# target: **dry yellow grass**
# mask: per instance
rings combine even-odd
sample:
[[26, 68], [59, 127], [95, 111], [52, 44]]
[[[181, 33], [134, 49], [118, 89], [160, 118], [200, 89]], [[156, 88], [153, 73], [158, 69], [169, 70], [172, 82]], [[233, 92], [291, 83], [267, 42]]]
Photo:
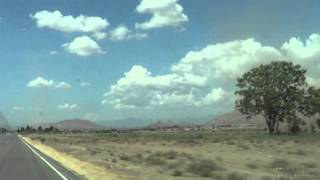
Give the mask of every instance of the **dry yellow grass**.
[[69, 170], [74, 172], [79, 175], [87, 179], [94, 180], [116, 180], [129, 179], [129, 177], [122, 176], [108, 171], [107, 170], [106, 168], [100, 167], [91, 163], [82, 161], [72, 156], [65, 154], [67, 153], [60, 152], [35, 140], [31, 140], [30, 138], [26, 137], [22, 137], [25, 141], [44, 154], [60, 163], [62, 165]]

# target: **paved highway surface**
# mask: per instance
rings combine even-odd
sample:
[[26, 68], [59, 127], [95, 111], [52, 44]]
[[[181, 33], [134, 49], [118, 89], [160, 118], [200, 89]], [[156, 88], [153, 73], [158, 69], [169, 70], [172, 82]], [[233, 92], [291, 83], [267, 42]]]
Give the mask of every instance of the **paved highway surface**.
[[[26, 144], [25, 145], [16, 134], [9, 134], [5, 135], [0, 135], [0, 180], [62, 180], [60, 179], [76, 180], [81, 179], [62, 167], [56, 162], [47, 157], [40, 153], [41, 152], [36, 151], [41, 157], [35, 154]], [[42, 156], [45, 160], [41, 159]]]

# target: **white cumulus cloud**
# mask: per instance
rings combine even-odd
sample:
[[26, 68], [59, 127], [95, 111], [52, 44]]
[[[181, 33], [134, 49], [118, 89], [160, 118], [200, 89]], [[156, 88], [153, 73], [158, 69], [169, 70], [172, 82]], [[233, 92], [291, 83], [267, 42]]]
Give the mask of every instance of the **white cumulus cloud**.
[[66, 43], [62, 45], [65, 50], [70, 53], [73, 54], [80, 56], [87, 56], [99, 54], [103, 54], [105, 53], [97, 43], [96, 41], [87, 36], [79, 36], [81, 37], [76, 37], [72, 42], [68, 43]]
[[115, 108], [130, 111], [134, 114], [140, 112], [144, 115], [153, 114], [158, 116], [166, 114], [178, 117], [190, 117], [197, 114], [204, 115], [209, 115], [215, 112], [229, 111], [233, 109], [235, 97], [233, 93], [235, 89], [236, 78], [241, 76], [245, 72], [256, 66], [274, 61], [283, 60], [291, 61], [307, 69], [307, 82], [311, 85], [320, 87], [320, 35], [313, 33], [307, 40], [303, 41], [298, 38], [292, 38], [286, 42], [279, 48], [264, 45], [252, 38], [241, 40], [236, 40], [222, 43], [210, 44], [199, 50], [193, 50], [189, 52], [176, 63], [171, 66], [169, 73], [161, 75], [154, 75], [146, 68], [139, 65], [135, 65], [107, 90], [101, 103], [111, 105]]
[[105, 32], [97, 32], [91, 35], [97, 40], [101, 40], [106, 38], [107, 37], [107, 33]]
[[27, 87], [36, 88], [42, 88], [51, 87], [56, 83], [52, 80], [48, 80], [42, 77], [37, 77], [36, 79], [32, 80], [29, 82], [28, 81]]
[[50, 88], [65, 89], [69, 89], [73, 87], [68, 83], [63, 81], [59, 82], [57, 82], [53, 80], [48, 80], [40, 76], [32, 80], [27, 83], [27, 87], [34, 88]]
[[136, 23], [136, 29], [147, 30], [159, 28], [164, 27], [182, 27], [183, 23], [188, 22], [188, 16], [183, 12], [183, 8], [180, 3], [179, 5], [179, 0], [163, 0], [159, 1], [151, 0], [141, 0], [140, 4], [136, 7], [136, 11], [139, 13], [144, 14], [150, 14], [151, 16], [150, 20], [140, 23]]
[[76, 17], [74, 17], [71, 15], [64, 15], [59, 11], [57, 10], [53, 11], [41, 10], [43, 11], [39, 11], [32, 15], [30, 15], [32, 19], [36, 21], [37, 26], [40, 28], [45, 28], [43, 27], [49, 28], [63, 32], [68, 33], [78, 32], [89, 33], [95, 33], [100, 32], [106, 29], [109, 25], [109, 23], [107, 19], [96, 16], [92, 16], [80, 15]]
[[73, 87], [68, 83], [62, 81], [62, 82], [57, 83], [55, 87], [55, 88], [60, 89], [69, 89]]
[[84, 87], [88, 87], [91, 86], [91, 83], [85, 82], [80, 82], [80, 86]]
[[13, 109], [11, 110], [16, 111], [24, 111], [24, 107], [19, 106], [15, 106], [11, 108]]
[[49, 54], [51, 55], [55, 55], [59, 53], [56, 51], [50, 51]]
[[73, 104], [65, 103], [66, 104], [58, 105], [57, 107], [58, 109], [65, 110], [70, 110], [79, 108], [77, 104]]
[[110, 39], [114, 41], [126, 40], [133, 39], [140, 40], [148, 37], [148, 35], [147, 33], [135, 32], [130, 31], [126, 25], [120, 25], [118, 26], [110, 32]]

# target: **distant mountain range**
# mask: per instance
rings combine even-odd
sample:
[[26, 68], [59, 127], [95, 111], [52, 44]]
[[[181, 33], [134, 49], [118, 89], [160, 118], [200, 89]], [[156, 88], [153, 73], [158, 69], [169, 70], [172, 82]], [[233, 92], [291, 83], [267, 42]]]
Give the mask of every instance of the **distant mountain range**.
[[127, 118], [125, 119], [114, 120], [96, 121], [97, 124], [113, 128], [136, 128], [145, 127], [149, 125], [155, 121], [148, 119], [131, 118]]
[[102, 125], [98, 125], [93, 122], [88, 120], [78, 119], [68, 119], [70, 120], [65, 120], [57, 122], [51, 123], [42, 123], [34, 124], [33, 126], [36, 128], [40, 126], [42, 126], [42, 128], [47, 128], [51, 126], [53, 126], [59, 129], [60, 130], [101, 130], [108, 129], [108, 128]]
[[[238, 126], [266, 126], [264, 118], [260, 115], [249, 118], [237, 111], [233, 111], [219, 116], [205, 123], [203, 123], [188, 121], [180, 122], [182, 121], [164, 120], [159, 120], [157, 121], [145, 119], [131, 118], [120, 120], [100, 121], [94, 122], [87, 120], [79, 119], [75, 119], [65, 120], [53, 123], [46, 123], [32, 125], [36, 128], [41, 125], [44, 128], [48, 127], [53, 126], [61, 130], [101, 130], [113, 128], [123, 129], [140, 128], [150, 128], [155, 129], [177, 127], [193, 127], [201, 125], [202, 126]], [[8, 124], [4, 117], [0, 113], [0, 127], [3, 123], [3, 126], [8, 126]], [[305, 128], [310, 127], [310, 123], [313, 123], [312, 119], [304, 117], [303, 118], [307, 124]], [[286, 127], [286, 125], [284, 124], [281, 126]]]
[[215, 118], [207, 123], [209, 125], [216, 125], [220, 126], [229, 125], [233, 126], [248, 125], [248, 124], [255, 125], [265, 125], [265, 120], [263, 116], [262, 115], [254, 116], [250, 117], [252, 118], [247, 118], [246, 116], [242, 114], [238, 111], [233, 111], [219, 116]]

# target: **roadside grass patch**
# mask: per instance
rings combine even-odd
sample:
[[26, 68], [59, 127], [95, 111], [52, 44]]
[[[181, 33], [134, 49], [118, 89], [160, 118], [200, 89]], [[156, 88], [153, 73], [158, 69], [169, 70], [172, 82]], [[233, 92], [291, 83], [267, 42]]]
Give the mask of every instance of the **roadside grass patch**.
[[247, 166], [248, 168], [253, 169], [257, 169], [258, 167], [259, 166], [255, 163], [251, 162], [252, 163], [248, 163]]
[[317, 168], [318, 166], [316, 163], [312, 162], [305, 162], [301, 164], [303, 166], [307, 168]]
[[126, 154], [123, 154], [119, 156], [119, 159], [123, 161], [130, 161], [131, 159], [131, 157], [130, 156]]
[[179, 170], [174, 170], [172, 174], [172, 176], [183, 176], [183, 172]]
[[156, 166], [165, 165], [168, 163], [160, 157], [158, 157], [153, 154], [149, 155], [145, 160], [146, 164]]
[[274, 169], [281, 168], [285, 168], [289, 166], [289, 162], [287, 160], [283, 159], [277, 159], [273, 160], [269, 166], [271, 168], [276, 168]]
[[250, 148], [250, 147], [244, 144], [238, 144], [238, 148], [242, 149], [243, 150], [249, 150]]
[[199, 161], [195, 161], [191, 162], [187, 168], [187, 171], [193, 174], [200, 175], [198, 176], [205, 177], [210, 177], [214, 171], [221, 170], [223, 169], [217, 165], [214, 161], [206, 160], [197, 160]]
[[247, 178], [247, 177], [240, 174], [236, 172], [232, 172], [227, 175], [227, 180], [246, 180]]
[[278, 171], [287, 174], [285, 175], [293, 176], [298, 173], [301, 170], [301, 166], [300, 168], [296, 166], [294, 166], [287, 161], [288, 160], [282, 159], [277, 159], [273, 160], [269, 166], [269, 167], [274, 169]]
[[230, 141], [232, 140], [226, 142], [228, 143], [226, 144], [230, 145], [234, 145], [238, 144], [234, 141]]

